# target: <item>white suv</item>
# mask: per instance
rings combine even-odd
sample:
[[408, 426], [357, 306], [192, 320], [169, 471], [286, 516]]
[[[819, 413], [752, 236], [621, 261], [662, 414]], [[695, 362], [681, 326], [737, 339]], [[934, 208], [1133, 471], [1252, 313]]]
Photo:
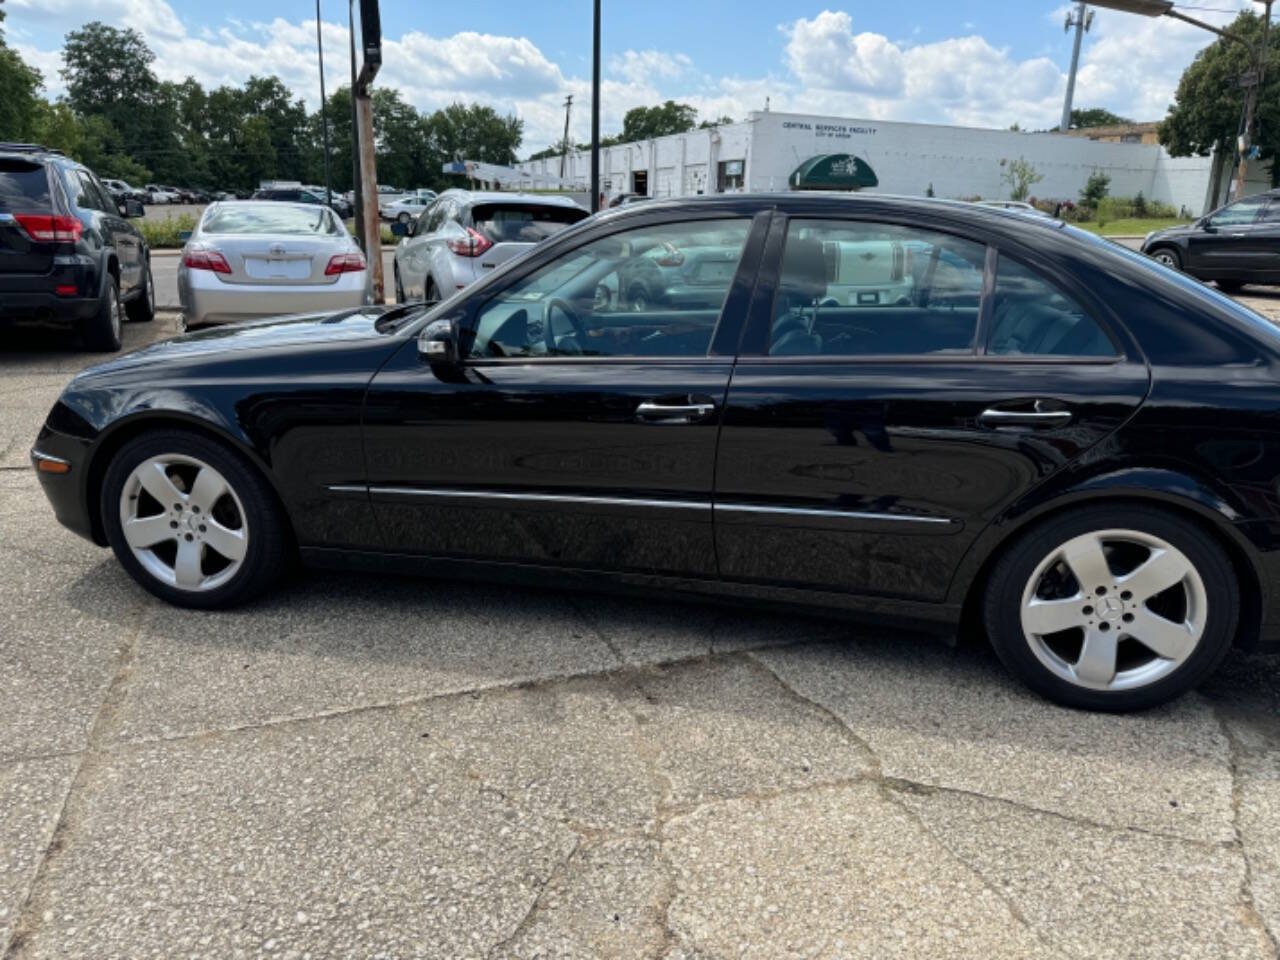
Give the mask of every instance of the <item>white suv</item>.
[[392, 223], [391, 231], [401, 238], [394, 253], [394, 278], [396, 301], [421, 300], [433, 303], [453, 295], [498, 266], [567, 227], [588, 217], [589, 213], [570, 198], [533, 194], [447, 190], [413, 221]]

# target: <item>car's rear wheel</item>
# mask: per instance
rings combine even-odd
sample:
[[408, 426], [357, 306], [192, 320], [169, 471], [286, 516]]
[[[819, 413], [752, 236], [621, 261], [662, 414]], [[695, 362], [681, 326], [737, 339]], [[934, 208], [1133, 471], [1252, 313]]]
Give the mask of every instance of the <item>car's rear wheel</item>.
[[986, 586], [984, 617], [994, 649], [1011, 672], [1036, 691], [1066, 706], [1120, 712], [1162, 704], [1199, 684], [1215, 670], [1230, 647], [1237, 623], [1238, 587], [1229, 560], [1216, 542], [1196, 525], [1173, 514], [1143, 505], [1085, 507], [1045, 522], [1022, 537], [997, 563]]
[[127, 443], [110, 462], [101, 491], [101, 510], [107, 537], [118, 559], [139, 585], [175, 605], [200, 608], [222, 608], [239, 604], [263, 592], [274, 582], [285, 565], [287, 541], [284, 522], [272, 490], [256, 469], [230, 448], [198, 434], [174, 429], [145, 434]]
[[407, 224], [411, 218], [407, 212], [402, 212], [397, 215], [397, 219], [399, 223], [403, 224]]
[[424, 302], [430, 305], [434, 305], [440, 302], [441, 296], [437, 287], [433, 279], [428, 278], [426, 282], [424, 293]]
[[137, 296], [126, 305], [126, 312], [129, 319], [134, 322], [149, 322], [154, 319], [155, 311], [155, 299], [154, 286], [151, 268], [148, 262], [143, 269], [143, 289]]
[[631, 310], [635, 312], [645, 312], [649, 306], [649, 297], [647, 292], [642, 286], [633, 286], [629, 292], [628, 296], [628, 300]]
[[122, 321], [119, 289], [116, 278], [109, 273], [105, 279], [104, 288], [98, 310], [84, 325], [82, 332], [85, 343], [90, 350], [102, 352], [116, 352], [122, 347]]
[[405, 296], [399, 271], [398, 264], [393, 264], [394, 291], [397, 304], [402, 304], [406, 302]]
[[1175, 270], [1182, 270], [1182, 261], [1179, 253], [1176, 249], [1168, 247], [1161, 247], [1151, 253], [1151, 257], [1156, 261]]

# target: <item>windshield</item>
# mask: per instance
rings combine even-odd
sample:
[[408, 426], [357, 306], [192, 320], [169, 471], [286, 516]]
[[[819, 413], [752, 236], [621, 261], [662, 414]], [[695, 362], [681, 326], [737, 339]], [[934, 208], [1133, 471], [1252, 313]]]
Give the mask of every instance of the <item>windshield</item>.
[[472, 218], [475, 229], [493, 243], [514, 242], [538, 243], [590, 215], [581, 208], [534, 204], [519, 205], [505, 204], [481, 204], [472, 209]]
[[247, 234], [336, 235], [341, 233], [341, 229], [325, 207], [300, 207], [263, 203], [221, 207], [211, 211], [200, 229], [207, 234]]

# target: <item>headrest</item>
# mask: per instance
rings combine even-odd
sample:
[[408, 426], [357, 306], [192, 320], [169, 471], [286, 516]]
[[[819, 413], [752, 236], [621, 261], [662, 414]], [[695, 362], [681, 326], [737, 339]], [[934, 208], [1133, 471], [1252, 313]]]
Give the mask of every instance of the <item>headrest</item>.
[[822, 243], [816, 239], [791, 236], [787, 240], [782, 260], [779, 290], [783, 293], [798, 295], [808, 301], [823, 297], [827, 290], [827, 266]]

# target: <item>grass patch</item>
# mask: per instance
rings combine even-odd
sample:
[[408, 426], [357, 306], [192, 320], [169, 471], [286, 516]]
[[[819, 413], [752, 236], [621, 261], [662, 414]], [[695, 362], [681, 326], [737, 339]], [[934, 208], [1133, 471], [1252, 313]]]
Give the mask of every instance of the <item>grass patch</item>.
[[135, 219], [131, 221], [141, 232], [148, 246], [152, 249], [181, 248], [185, 242], [180, 237], [181, 233], [195, 230], [196, 218], [193, 214], [181, 214], [176, 217], [170, 216], [163, 220], [145, 219]]
[[1124, 218], [1101, 223], [1094, 221], [1083, 222], [1072, 224], [1088, 231], [1103, 236], [1143, 236], [1152, 231], [1186, 224], [1193, 221], [1176, 218]]

